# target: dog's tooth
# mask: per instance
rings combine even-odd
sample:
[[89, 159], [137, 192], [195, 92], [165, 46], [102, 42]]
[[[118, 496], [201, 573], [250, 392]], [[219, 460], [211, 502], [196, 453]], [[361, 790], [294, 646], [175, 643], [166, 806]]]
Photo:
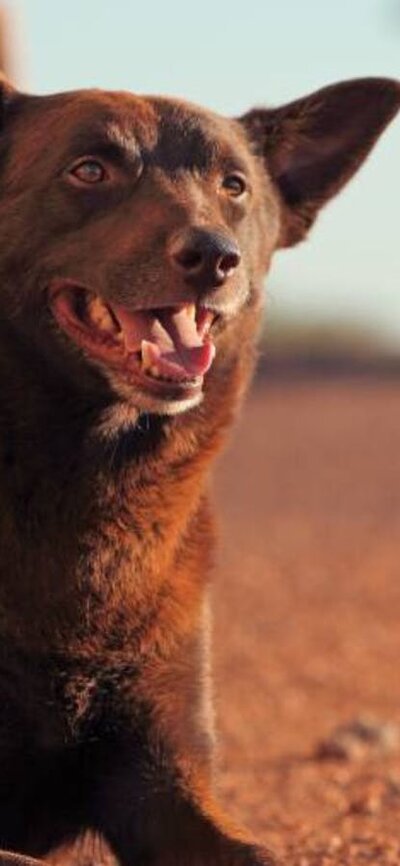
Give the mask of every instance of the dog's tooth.
[[156, 378], [160, 378], [160, 373], [158, 367], [154, 365], [152, 365], [151, 367], [150, 365], [149, 371], [152, 376]]
[[186, 305], [186, 314], [191, 318], [194, 320], [196, 316], [196, 305], [193, 303]]
[[141, 346], [141, 363], [142, 371], [145, 372], [151, 369], [153, 361], [151, 345], [148, 341], [142, 339]]
[[92, 296], [88, 301], [87, 307], [89, 316], [92, 322], [101, 330], [108, 331], [115, 330], [115, 326], [107, 307], [98, 296]]

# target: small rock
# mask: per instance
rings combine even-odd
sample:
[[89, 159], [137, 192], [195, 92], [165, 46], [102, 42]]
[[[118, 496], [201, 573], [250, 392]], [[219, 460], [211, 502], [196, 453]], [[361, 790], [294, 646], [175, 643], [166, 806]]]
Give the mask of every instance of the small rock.
[[370, 816], [378, 814], [381, 810], [382, 806], [382, 798], [376, 795], [367, 793], [363, 796], [361, 796], [351, 802], [348, 810], [349, 814]]
[[329, 737], [321, 741], [317, 746], [315, 753], [316, 759], [348, 760], [362, 760], [370, 757], [387, 755], [398, 751], [400, 743], [400, 728], [392, 722], [384, 722], [369, 716], [363, 716], [336, 728]]

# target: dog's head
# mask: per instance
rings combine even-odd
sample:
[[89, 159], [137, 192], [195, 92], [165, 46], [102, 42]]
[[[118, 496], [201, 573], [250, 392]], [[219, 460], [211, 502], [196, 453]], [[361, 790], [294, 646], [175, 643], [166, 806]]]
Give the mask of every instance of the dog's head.
[[0, 187], [0, 313], [18, 333], [79, 386], [109, 389], [135, 411], [170, 415], [198, 404], [226, 350], [241, 352], [241, 317], [259, 304], [263, 280], [274, 250], [302, 240], [322, 205], [340, 190], [357, 169], [400, 104], [400, 85], [387, 79], [366, 79], [332, 86], [280, 109], [255, 109], [240, 119], [226, 119], [190, 104], [176, 100], [97, 91], [84, 91], [44, 97], [23, 96], [3, 82]]

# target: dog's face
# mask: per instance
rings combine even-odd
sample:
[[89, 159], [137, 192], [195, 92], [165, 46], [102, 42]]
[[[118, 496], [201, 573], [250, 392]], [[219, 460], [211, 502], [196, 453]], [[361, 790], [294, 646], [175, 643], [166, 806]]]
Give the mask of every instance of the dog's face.
[[201, 401], [205, 379], [218, 349], [219, 337], [260, 289], [260, 283], [277, 240], [279, 217], [277, 196], [261, 162], [252, 153], [242, 125], [188, 105], [166, 100], [93, 92], [29, 100], [13, 122], [13, 136], [6, 172], [12, 205], [24, 227], [17, 257], [24, 256], [25, 232], [29, 231], [24, 301], [34, 317], [39, 304], [55, 339], [54, 351], [77, 350], [83, 361], [101, 371], [115, 391], [142, 411], [172, 413], [188, 408]]
[[259, 305], [263, 278], [275, 249], [299, 241], [312, 223], [320, 206], [341, 188], [357, 168], [400, 103], [399, 87], [392, 81], [368, 80], [335, 86], [277, 111], [255, 110], [239, 120], [229, 120], [183, 102], [158, 98], [142, 98], [127, 94], [88, 91], [45, 97], [21, 96], [5, 85], [3, 97], [3, 150], [0, 186], [0, 242], [3, 251], [0, 272], [3, 284], [2, 312], [26, 338], [44, 347], [48, 357], [86, 387], [107, 387], [136, 412], [173, 414], [198, 405], [230, 338], [240, 342], [240, 320], [248, 308]]

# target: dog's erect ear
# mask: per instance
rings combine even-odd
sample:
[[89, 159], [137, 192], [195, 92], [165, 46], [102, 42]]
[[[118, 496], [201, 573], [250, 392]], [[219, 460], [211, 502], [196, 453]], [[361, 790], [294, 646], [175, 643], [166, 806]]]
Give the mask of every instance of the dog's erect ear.
[[319, 209], [344, 186], [364, 161], [377, 139], [400, 107], [400, 83], [389, 79], [369, 78], [345, 82], [330, 86], [278, 109], [255, 109], [240, 118], [257, 152], [263, 155], [269, 172], [279, 189], [283, 205], [283, 221], [280, 246], [290, 246], [302, 239], [313, 222]]

